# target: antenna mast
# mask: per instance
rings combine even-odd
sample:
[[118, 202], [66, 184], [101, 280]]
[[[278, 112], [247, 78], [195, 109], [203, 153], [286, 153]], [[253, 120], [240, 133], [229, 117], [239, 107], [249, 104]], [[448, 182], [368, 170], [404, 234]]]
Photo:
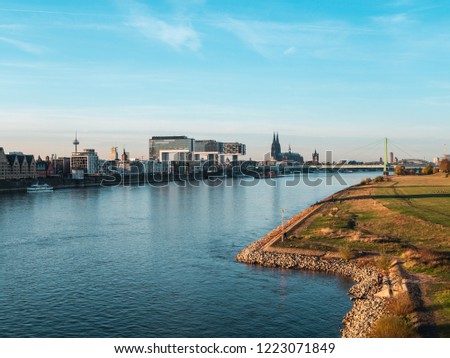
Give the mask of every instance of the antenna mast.
[[388, 140], [386, 136], [384, 139], [384, 164], [383, 173], [386, 177], [387, 176], [389, 175], [388, 166]]
[[75, 141], [74, 139], [73, 144], [75, 147], [75, 153], [78, 153], [77, 146], [80, 144], [77, 138], [77, 132], [76, 130], [75, 137]]

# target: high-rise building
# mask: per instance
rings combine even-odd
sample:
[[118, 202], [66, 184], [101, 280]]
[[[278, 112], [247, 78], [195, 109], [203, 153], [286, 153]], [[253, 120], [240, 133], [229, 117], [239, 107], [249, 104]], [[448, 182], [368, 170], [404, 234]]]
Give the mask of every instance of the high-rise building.
[[206, 160], [212, 162], [220, 161], [224, 162], [226, 156], [232, 156], [232, 160], [237, 160], [239, 155], [246, 155], [246, 148], [245, 144], [234, 142], [218, 142], [214, 140], [197, 140], [183, 136], [154, 136], [149, 141], [149, 160], [154, 161], [167, 162], [172, 160], [175, 161], [201, 161]]
[[171, 160], [180, 161], [186, 161], [188, 158], [188, 154], [193, 152], [194, 146], [194, 139], [183, 136], [153, 136], [149, 141], [149, 160], [153, 161], [157, 161], [166, 162]]
[[197, 161], [206, 161], [206, 160], [211, 162], [219, 160], [219, 154], [223, 152], [223, 142], [218, 142], [214, 140], [194, 140], [194, 151], [192, 156], [192, 160]]
[[113, 161], [117, 161], [119, 160], [119, 156], [118, 149], [117, 147], [111, 147], [110, 151], [109, 160]]
[[392, 152], [390, 152], [389, 157], [389, 163], [394, 163], [394, 153]]
[[99, 170], [99, 159], [97, 154], [94, 149], [85, 149], [81, 152], [73, 152], [71, 159], [71, 170], [83, 170], [85, 174], [97, 174]]

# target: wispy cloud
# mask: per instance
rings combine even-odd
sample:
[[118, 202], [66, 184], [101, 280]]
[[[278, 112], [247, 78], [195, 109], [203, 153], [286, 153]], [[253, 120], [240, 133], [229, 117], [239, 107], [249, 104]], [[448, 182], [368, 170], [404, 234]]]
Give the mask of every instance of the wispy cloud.
[[401, 25], [411, 23], [412, 21], [409, 16], [405, 13], [400, 13], [398, 14], [393, 14], [375, 17], [371, 18], [377, 23], [383, 25]]
[[216, 22], [216, 26], [232, 33], [249, 48], [263, 56], [268, 57], [280, 55], [291, 55], [296, 53], [309, 55], [315, 57], [326, 49], [331, 50], [337, 47], [349, 34], [357, 32], [369, 32], [365, 29], [350, 28], [346, 23], [334, 22], [308, 23], [287, 23], [269, 22], [249, 20], [242, 20], [230, 17], [226, 17]]
[[13, 30], [22, 29], [26, 27], [25, 25], [21, 24], [0, 24], [0, 29], [7, 30]]
[[46, 51], [43, 47], [26, 42], [4, 37], [0, 37], [0, 42], [2, 42], [13, 46], [22, 51], [29, 53], [39, 55]]
[[170, 22], [159, 17], [151, 12], [151, 10], [146, 6], [131, 0], [126, 1], [120, 1], [121, 7], [125, 9], [126, 15], [126, 24], [136, 30], [146, 38], [164, 43], [177, 50], [188, 49], [192, 51], [196, 51], [200, 49], [201, 45], [199, 34], [195, 31], [190, 23], [185, 19], [181, 21], [171, 20]]
[[295, 46], [292, 46], [288, 48], [282, 53], [287, 56], [290, 55], [291, 55], [297, 52], [297, 50]]

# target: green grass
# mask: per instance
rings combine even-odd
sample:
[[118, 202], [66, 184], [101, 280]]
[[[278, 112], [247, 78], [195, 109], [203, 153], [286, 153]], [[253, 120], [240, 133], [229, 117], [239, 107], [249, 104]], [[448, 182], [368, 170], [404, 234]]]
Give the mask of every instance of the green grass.
[[[390, 209], [400, 213], [445, 226], [450, 227], [450, 186], [429, 186], [425, 187], [415, 186], [378, 188], [374, 190], [374, 194], [382, 204]], [[399, 196], [396, 198], [383, 198], [383, 196], [394, 196]]]
[[[450, 180], [441, 175], [394, 178], [389, 182], [373, 185], [366, 185], [354, 188], [348, 192], [348, 198], [358, 197], [362, 200], [344, 200], [340, 202], [332, 202], [325, 204], [322, 210], [291, 235], [287, 242], [277, 244], [278, 246], [338, 252], [347, 257], [353, 252], [357, 257], [362, 252], [378, 253], [385, 258], [399, 257], [404, 263], [404, 267], [414, 273], [424, 274], [431, 278], [427, 284], [427, 308], [433, 311], [437, 317], [437, 325], [441, 336], [450, 337], [450, 209]], [[395, 319], [382, 323], [381, 329], [394, 327], [398, 325], [405, 335], [411, 334], [408, 325], [404, 326], [404, 322]], [[368, 194], [372, 195], [372, 199], [364, 199]], [[387, 265], [379, 263], [385, 270]]]

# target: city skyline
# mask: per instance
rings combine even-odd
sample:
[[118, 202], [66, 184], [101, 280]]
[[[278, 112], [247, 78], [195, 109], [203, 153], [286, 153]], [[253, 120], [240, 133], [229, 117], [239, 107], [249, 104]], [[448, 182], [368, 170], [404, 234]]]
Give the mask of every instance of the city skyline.
[[[294, 151], [295, 147], [292, 146], [290, 142], [281, 146], [279, 154], [286, 154], [292, 150], [294, 154], [300, 154], [305, 161], [314, 161], [314, 155], [321, 156], [321, 163], [331, 159], [332, 162], [355, 161], [368, 163], [373, 162], [383, 161], [384, 154], [380, 152], [381, 144], [387, 139], [388, 141], [388, 162], [391, 163], [406, 159], [413, 159], [426, 160], [435, 163], [437, 159], [441, 159], [448, 155], [446, 145], [444, 144], [441, 152], [434, 156], [432, 160], [428, 160], [427, 158], [412, 154], [406, 151], [395, 142], [394, 144], [390, 143], [391, 139], [383, 138], [350, 150], [340, 157], [331, 149], [321, 151], [316, 149], [324, 146], [314, 146], [314, 153], [309, 153], [308, 150], [300, 153]], [[99, 148], [91, 144], [99, 144], [90, 142], [89, 145], [84, 145], [79, 141], [78, 132], [75, 132], [71, 145], [71, 149], [68, 153], [68, 146], [63, 153], [50, 152], [43, 154], [24, 150], [20, 148], [11, 149], [2, 147], [6, 152], [13, 153], [22, 153], [42, 158], [49, 157], [53, 158], [62, 157], [70, 157], [75, 153], [87, 151], [93, 151], [98, 152], [100, 159], [110, 159], [112, 150], [119, 155], [126, 152], [128, 159], [137, 160], [152, 160], [148, 153], [148, 146], [146, 155], [133, 155], [128, 149], [127, 145], [114, 145], [107, 148]], [[259, 161], [267, 161], [271, 154], [271, 150], [266, 150], [261, 157], [252, 157], [246, 154], [240, 154], [242, 160], [249, 159]], [[217, 141], [211, 137], [206, 140], [205, 138], [192, 138], [194, 142]], [[273, 132], [273, 138], [279, 138], [279, 132]], [[230, 138], [229, 143], [238, 143], [235, 139]], [[346, 141], [345, 137], [340, 139]], [[187, 137], [182, 134], [181, 137]]]
[[70, 155], [75, 129], [83, 148], [94, 148], [105, 158], [111, 146], [125, 147], [135, 157], [146, 157], [148, 138], [155, 135], [187, 135], [200, 139], [236, 140], [247, 144], [247, 158], [260, 159], [269, 151], [272, 131], [279, 131], [283, 151], [290, 145], [307, 159], [316, 148], [320, 153], [332, 149], [337, 159], [344, 159], [357, 149], [379, 139], [381, 147], [367, 154], [354, 153], [350, 159], [365, 160], [377, 159], [382, 151], [382, 137], [391, 138], [413, 156], [430, 160], [441, 154], [450, 132], [449, 116], [450, 80], [447, 65], [450, 52], [449, 25], [445, 15], [450, 5], [444, 1], [423, 2], [411, 0], [336, 3], [309, 1], [267, 1], [257, 7], [235, 1], [108, 1], [64, 3], [49, 0], [16, 2], [2, 1], [0, 29], [0, 95], [0, 145], [12, 151], [17, 150], [43, 156], [53, 154]]

